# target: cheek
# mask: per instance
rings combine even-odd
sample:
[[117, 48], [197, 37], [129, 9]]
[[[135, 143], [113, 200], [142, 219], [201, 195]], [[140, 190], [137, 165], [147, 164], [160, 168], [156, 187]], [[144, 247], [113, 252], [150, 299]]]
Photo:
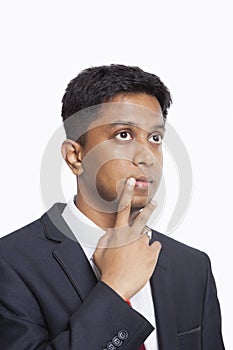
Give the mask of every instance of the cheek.
[[97, 176], [97, 180], [101, 180], [102, 179], [108, 183], [114, 183], [116, 186], [116, 182], [117, 182], [125, 177], [127, 173], [127, 169], [129, 168], [130, 164], [130, 162], [126, 160], [112, 160], [107, 162], [98, 169]]
[[118, 160], [113, 160], [106, 163], [98, 170], [96, 178], [96, 186], [99, 193], [104, 198], [108, 197], [108, 200], [112, 200], [116, 198], [121, 192], [125, 183], [127, 176], [127, 169], [129, 166], [129, 162], [125, 160], [120, 161]]
[[158, 185], [161, 179], [163, 170], [163, 157], [162, 153], [157, 156], [157, 161], [155, 165], [155, 169], [156, 177], [158, 181], [157, 185]]
[[159, 152], [156, 158], [157, 159], [156, 164], [157, 171], [160, 173], [161, 171], [162, 173], [163, 163], [163, 153], [161, 152]]
[[153, 153], [156, 160], [157, 165], [160, 165], [161, 168], [163, 164], [163, 156], [162, 145], [161, 145], [153, 152], [152, 150], [152, 154]]

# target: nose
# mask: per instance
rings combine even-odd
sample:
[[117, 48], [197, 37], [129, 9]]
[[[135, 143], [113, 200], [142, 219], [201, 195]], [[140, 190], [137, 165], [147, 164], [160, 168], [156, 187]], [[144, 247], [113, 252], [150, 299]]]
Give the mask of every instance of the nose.
[[156, 160], [155, 157], [155, 155], [148, 149], [144, 146], [142, 145], [138, 145], [134, 155], [133, 162], [135, 165], [140, 166], [144, 166], [148, 167], [154, 165]]

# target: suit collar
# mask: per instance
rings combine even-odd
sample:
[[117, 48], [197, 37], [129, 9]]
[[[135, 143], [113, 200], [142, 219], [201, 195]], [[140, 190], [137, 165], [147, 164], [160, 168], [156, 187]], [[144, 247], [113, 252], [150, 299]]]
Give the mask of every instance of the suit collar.
[[64, 203], [55, 203], [40, 219], [42, 223], [44, 229], [44, 233], [47, 239], [51, 240], [55, 242], [60, 243], [64, 241], [67, 237], [73, 241], [77, 241], [74, 235], [69, 227], [66, 223], [61, 214], [65, 208], [66, 204]]

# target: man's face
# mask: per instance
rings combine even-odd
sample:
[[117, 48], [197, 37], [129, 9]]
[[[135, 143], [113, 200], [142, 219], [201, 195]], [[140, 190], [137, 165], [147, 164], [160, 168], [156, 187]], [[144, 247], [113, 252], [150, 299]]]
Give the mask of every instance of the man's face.
[[117, 210], [120, 194], [127, 179], [132, 177], [136, 179], [133, 198], [131, 205], [133, 209], [139, 209], [144, 207], [153, 197], [158, 187], [161, 178], [162, 170], [162, 147], [161, 142], [164, 135], [164, 121], [160, 105], [156, 98], [145, 94], [118, 94], [108, 103], [104, 104], [103, 112], [99, 118], [91, 124], [88, 130], [85, 145], [83, 148], [83, 173], [79, 177], [79, 189], [89, 205], [93, 205], [95, 208], [112, 212]]

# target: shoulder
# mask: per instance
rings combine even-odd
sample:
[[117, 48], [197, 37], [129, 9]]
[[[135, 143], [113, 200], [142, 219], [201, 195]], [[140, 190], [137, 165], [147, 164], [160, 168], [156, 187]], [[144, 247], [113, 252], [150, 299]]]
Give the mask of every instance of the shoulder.
[[5, 245], [11, 244], [15, 245], [22, 242], [22, 244], [27, 241], [32, 241], [44, 238], [46, 238], [45, 235], [46, 230], [45, 226], [48, 221], [54, 222], [59, 219], [63, 221], [62, 217], [62, 213], [66, 205], [65, 203], [55, 203], [52, 207], [39, 218], [30, 223], [29, 223], [22, 227], [0, 238], [0, 248]]
[[41, 242], [45, 238], [44, 233], [43, 226], [40, 219], [38, 219], [21, 228], [4, 236], [0, 240], [0, 256], [5, 257], [17, 255], [18, 252], [22, 252], [27, 250], [29, 251], [34, 246], [38, 245], [38, 242]]
[[186, 295], [193, 299], [193, 291], [196, 290], [196, 295], [202, 295], [206, 287], [208, 279], [211, 274], [211, 266], [209, 258], [206, 253], [195, 248], [191, 247], [172, 238], [156, 231], [153, 232], [153, 237], [161, 243], [162, 247], [158, 261], [158, 265], [162, 266], [168, 271], [170, 271], [170, 275], [174, 289], [177, 291], [177, 298], [181, 290], [186, 291]]
[[[46, 234], [47, 232], [46, 227], [45, 218], [49, 218], [50, 214], [56, 212], [57, 217], [61, 216], [62, 209], [64, 208], [65, 204], [61, 203], [55, 203], [50, 209], [39, 218], [19, 229], [4, 236], [0, 240], [0, 255], [7, 257], [16, 257], [18, 254], [23, 255], [32, 255], [40, 250], [45, 250], [51, 248], [52, 241], [48, 240]], [[49, 221], [49, 219], [46, 220]]]
[[183, 243], [178, 241], [171, 237], [157, 231], [153, 230], [153, 238], [161, 243], [164, 253], [169, 259], [172, 266], [177, 267], [181, 271], [192, 268], [195, 269], [200, 269], [202, 270], [207, 268], [210, 263], [208, 255], [204, 252], [196, 248], [187, 245]]
[[12, 232], [7, 234], [4, 236], [0, 238], [0, 247], [3, 245], [7, 244], [11, 244], [13, 242], [22, 241], [22, 239], [29, 239], [33, 237], [31, 236], [39, 236], [37, 235], [43, 233], [43, 229], [40, 218], [39, 218]]

